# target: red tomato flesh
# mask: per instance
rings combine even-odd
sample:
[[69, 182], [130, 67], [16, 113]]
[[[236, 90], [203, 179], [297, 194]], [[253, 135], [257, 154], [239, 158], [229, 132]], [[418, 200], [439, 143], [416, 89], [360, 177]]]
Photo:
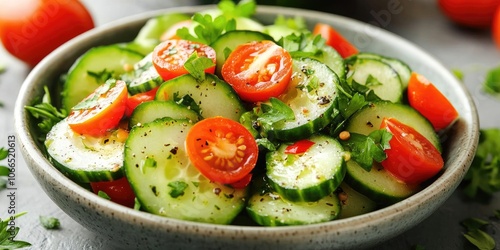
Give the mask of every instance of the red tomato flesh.
[[246, 128], [238, 122], [222, 117], [207, 118], [195, 124], [188, 133], [186, 139], [186, 149], [191, 163], [206, 177], [212, 181], [227, 184], [235, 183], [241, 180], [251, 173], [256, 164], [258, 156], [258, 147], [254, 138]]
[[499, 5], [496, 10], [493, 21], [492, 28], [492, 32], [494, 41], [496, 44], [498, 49], [500, 49], [500, 5]]
[[393, 118], [384, 118], [381, 124], [381, 128], [389, 131], [392, 135], [390, 142], [390, 149], [386, 149], [387, 158], [381, 162], [383, 167], [400, 181], [410, 184], [419, 184], [429, 179], [437, 174], [441, 170], [444, 165], [444, 161], [440, 153], [432, 143], [413, 128]]
[[326, 44], [330, 46], [336, 50], [343, 58], [346, 58], [353, 55], [359, 53], [358, 49], [330, 25], [321, 23], [317, 23], [313, 30], [313, 34], [320, 35], [326, 40]]
[[305, 139], [298, 141], [291, 145], [287, 146], [284, 152], [286, 154], [302, 154], [308, 151], [308, 149], [314, 145], [315, 143], [309, 140]]
[[2, 1], [0, 12], [0, 38], [6, 50], [15, 57], [33, 67], [48, 54], [68, 40], [84, 32], [94, 28], [94, 23], [90, 14], [83, 4], [77, 0], [67, 0], [63, 1], [53, 0], [21, 0], [17, 1]]
[[444, 129], [448, 127], [458, 119], [458, 112], [446, 97], [429, 81], [422, 75], [417, 73], [413, 72], [408, 83], [408, 100], [411, 106], [421, 113], [425, 117], [430, 121], [436, 131]]
[[152, 54], [154, 67], [165, 82], [166, 81], [189, 72], [184, 68], [184, 64], [191, 55], [196, 52], [199, 57], [207, 57], [213, 61], [214, 65], [205, 70], [206, 73], [214, 73], [215, 71], [216, 54], [214, 49], [209, 46], [204, 44], [186, 40], [175, 39], [171, 39], [163, 42], [156, 46]]
[[260, 41], [258, 42], [252, 42], [240, 45], [231, 53], [222, 67], [221, 72], [223, 79], [230, 84], [242, 100], [252, 102], [265, 101], [272, 97], [276, 97], [282, 93], [287, 87], [291, 77], [292, 71], [292, 59], [290, 54], [281, 47], [271, 41]]
[[140, 104], [144, 102], [151, 101], [155, 99], [156, 93], [158, 89], [158, 87], [146, 92], [136, 94], [132, 96], [128, 97], [126, 107], [125, 116], [130, 117], [134, 109]]
[[120, 80], [113, 83], [108, 82], [100, 86], [91, 94], [74, 107], [68, 116], [67, 121], [70, 127], [74, 132], [94, 136], [99, 136], [103, 135], [108, 131], [118, 126], [125, 112], [128, 94], [126, 84], [125, 82]]
[[121, 178], [116, 180], [111, 181], [93, 182], [90, 183], [92, 189], [95, 194], [98, 194], [100, 190], [105, 193], [109, 196], [111, 201], [131, 208], [134, 207], [135, 201], [135, 195], [126, 177]]

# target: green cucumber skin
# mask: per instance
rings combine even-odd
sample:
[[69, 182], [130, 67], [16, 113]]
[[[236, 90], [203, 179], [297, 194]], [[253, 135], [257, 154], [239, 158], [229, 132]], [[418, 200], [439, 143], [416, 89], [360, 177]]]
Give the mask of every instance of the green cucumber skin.
[[268, 35], [258, 31], [246, 30], [232, 30], [234, 31], [229, 31], [223, 34], [215, 41], [209, 45], [216, 51], [216, 70], [215, 74], [222, 78], [221, 73], [222, 66], [226, 60], [226, 55], [225, 50], [228, 49], [232, 51], [238, 46], [242, 44], [255, 41], [259, 41], [268, 40], [273, 41], [272, 37]]
[[[56, 124], [47, 135], [46, 139], [44, 143], [50, 160], [54, 166], [70, 179], [78, 183], [85, 183], [116, 180], [123, 177], [122, 165], [123, 161], [123, 149], [124, 143], [115, 140], [109, 136], [105, 136], [101, 138], [87, 137], [74, 133], [66, 122], [66, 119], [63, 120]], [[101, 144], [107, 139], [109, 139], [107, 144]]]
[[362, 194], [350, 187], [344, 180], [341, 184], [336, 192], [340, 196], [344, 197], [345, 199], [340, 198], [341, 204], [341, 211], [338, 219], [348, 218], [368, 213], [377, 209], [378, 209], [378, 204], [366, 196]]
[[[330, 124], [334, 119], [334, 115], [337, 110], [336, 99], [338, 95], [340, 81], [337, 75], [327, 66], [316, 59], [308, 58], [293, 58], [293, 68], [292, 78], [287, 88], [283, 94], [279, 96], [279, 99], [288, 105], [294, 112], [296, 120], [278, 122], [269, 128], [263, 129], [269, 138], [284, 141], [296, 141], [310, 136], [320, 131]], [[310, 78], [303, 73], [304, 68], [308, 68], [315, 72], [314, 76], [319, 78], [321, 85], [308, 93], [297, 88], [298, 84], [311, 81]], [[322, 101], [327, 99], [327, 103]], [[304, 112], [305, 107], [308, 111]]]
[[133, 95], [149, 91], [161, 85], [164, 81], [158, 73], [152, 62], [152, 52], [151, 54], [146, 55], [143, 59], [134, 65], [134, 69], [132, 72], [128, 72], [122, 75], [122, 79], [127, 83], [127, 89], [130, 95]]
[[382, 167], [375, 163], [371, 170], [372, 171], [366, 171], [355, 162], [353, 161], [347, 161], [347, 172], [345, 178], [345, 182], [358, 192], [364, 195], [378, 204], [383, 206], [393, 204], [409, 197], [422, 189], [419, 185], [410, 185], [400, 182]]
[[[169, 118], [163, 118], [142, 125], [133, 127], [126, 142], [125, 147], [124, 165], [125, 173], [134, 191], [142, 209], [153, 214], [185, 220], [219, 224], [229, 224], [244, 208], [248, 189], [234, 189], [228, 186], [212, 182], [201, 174], [190, 162], [184, 147], [185, 138], [193, 123], [187, 120], [176, 120]], [[182, 183], [186, 185], [182, 195], [176, 196], [169, 193], [174, 190], [170, 185], [174, 183]]]
[[317, 135], [308, 139], [315, 143], [307, 152], [300, 155], [289, 154], [283, 153], [289, 144], [283, 144], [275, 151], [270, 152], [266, 154], [266, 166], [267, 170], [266, 175], [272, 188], [283, 197], [288, 200], [296, 202], [300, 201], [305, 202], [317, 201], [330, 194], [339, 186], [344, 178], [346, 171], [346, 167], [344, 159], [344, 150], [338, 141], [328, 136], [322, 135]]
[[246, 110], [243, 104], [236, 93], [228, 83], [211, 74], [206, 74], [206, 79], [199, 83], [194, 77], [189, 74], [185, 74], [165, 82], [160, 86], [157, 92], [156, 100], [171, 100], [174, 98], [174, 94], [178, 93], [180, 97], [187, 95], [191, 96], [197, 103], [201, 110], [200, 116], [206, 118], [218, 116], [222, 116], [239, 122], [240, 117]]
[[144, 57], [140, 54], [130, 50], [122, 48], [117, 45], [109, 45], [105, 46], [94, 47], [81, 56], [72, 66], [69, 71], [63, 87], [62, 100], [63, 107], [69, 112], [73, 107], [90, 94], [99, 86], [105, 82], [97, 82], [95, 78], [89, 75], [88, 71], [99, 73], [104, 70], [111, 71], [117, 76], [125, 73], [124, 65], [133, 65], [141, 60]]
[[168, 117], [174, 119], [187, 119], [195, 122], [200, 120], [199, 116], [196, 112], [178, 104], [173, 101], [160, 101], [154, 100], [139, 104], [134, 110], [130, 116], [129, 125], [130, 128], [137, 125], [148, 123], [160, 118]]
[[412, 71], [409, 65], [402, 61], [398, 59], [381, 55], [373, 53], [363, 52], [356, 54], [355, 56], [359, 58], [374, 58], [382, 61], [388, 64], [397, 72], [399, 76], [404, 89], [406, 89], [408, 85], [408, 84]]
[[[382, 99], [393, 102], [402, 102], [404, 93], [403, 85], [397, 72], [387, 63], [375, 58], [366, 58], [353, 56], [346, 59], [347, 73], [346, 79], [349, 84], [354, 80], [360, 84], [367, 86], [374, 91], [374, 93]], [[380, 81], [381, 85], [367, 85], [366, 81], [370, 75]], [[365, 67], [370, 66], [369, 69]]]
[[380, 128], [380, 125], [384, 117], [393, 117], [403, 123], [411, 126], [425, 137], [441, 152], [442, 148], [439, 137], [430, 123], [430, 122], [414, 109], [406, 104], [394, 103], [386, 101], [381, 101], [379, 102], [375, 102], [370, 105], [365, 107], [358, 111], [348, 120], [345, 128], [347, 131], [367, 135], [373, 131]]

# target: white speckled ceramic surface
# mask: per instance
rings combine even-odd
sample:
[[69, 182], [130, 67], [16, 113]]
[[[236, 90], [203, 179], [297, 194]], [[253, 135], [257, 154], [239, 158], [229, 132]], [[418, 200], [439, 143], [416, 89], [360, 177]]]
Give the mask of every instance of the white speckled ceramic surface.
[[357, 249], [375, 244], [393, 237], [414, 226], [432, 213], [450, 196], [466, 173], [474, 155], [479, 136], [478, 131], [479, 127], [476, 109], [469, 95], [464, 88], [451, 73], [431, 56], [412, 44], [394, 35], [373, 26], [330, 14], [277, 7], [259, 7], [257, 19], [270, 24], [278, 13], [291, 16], [296, 15], [304, 16], [310, 26], [319, 21], [330, 24], [339, 30], [361, 50], [374, 52], [399, 58], [408, 63], [412, 69], [423, 74], [448, 96], [460, 114], [460, 119], [443, 140], [446, 165], [442, 174], [429, 186], [406, 200], [365, 215], [314, 225], [269, 228], [231, 225], [226, 226], [196, 223], [165, 218], [126, 208], [101, 198], [72, 182], [51, 166], [34, 140], [36, 134], [35, 129], [23, 107], [42, 94], [43, 86], [54, 83], [60, 74], [66, 72], [76, 58], [89, 48], [98, 45], [132, 40], [139, 29], [148, 18], [164, 12], [193, 12], [208, 8], [206, 6], [171, 9], [142, 14], [108, 24], [91, 31], [66, 44], [49, 56], [32, 71], [23, 85], [16, 103], [15, 123], [21, 150], [33, 174], [53, 201], [77, 221], [89, 229], [107, 237], [120, 248], [143, 249], [170, 248], [174, 249], [253, 249]]

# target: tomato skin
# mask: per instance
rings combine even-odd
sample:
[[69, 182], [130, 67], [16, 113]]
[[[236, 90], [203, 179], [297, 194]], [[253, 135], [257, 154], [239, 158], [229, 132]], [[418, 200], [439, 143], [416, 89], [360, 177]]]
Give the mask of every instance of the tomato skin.
[[151, 101], [155, 99], [156, 93], [159, 87], [158, 87], [146, 92], [136, 94], [127, 98], [125, 116], [130, 117], [134, 109], [140, 104], [144, 102]]
[[168, 80], [187, 73], [189, 72], [184, 68], [184, 64], [191, 55], [195, 52], [201, 57], [207, 57], [213, 61], [214, 65], [205, 70], [205, 72], [213, 74], [215, 71], [216, 54], [214, 49], [207, 45], [191, 41], [179, 39], [171, 39], [163, 42], [156, 46], [153, 52], [153, 65], [163, 80], [167, 81]]
[[74, 0], [58, 1], [60, 0], [22, 0], [18, 1], [3, 1], [0, 11], [0, 38], [6, 50], [15, 57], [33, 67], [47, 55], [65, 42], [78, 35], [93, 28], [94, 24], [92, 17], [86, 8], [80, 1]]
[[495, 11], [500, 4], [500, 0], [438, 0], [438, 3], [441, 10], [449, 19], [458, 24], [466, 27], [477, 28], [486, 28], [491, 26], [493, 18]]
[[93, 104], [80, 109], [73, 108], [67, 118], [67, 121], [72, 130], [77, 133], [94, 136], [101, 136], [111, 129], [116, 128], [119, 124], [125, 113], [128, 93], [127, 91], [126, 82], [118, 80], [115, 85], [105, 92], [107, 83], [102, 85], [81, 102], [82, 104], [89, 101]]
[[301, 154], [305, 153], [308, 149], [314, 145], [315, 143], [309, 140], [305, 139], [298, 141], [286, 147], [286, 148], [284, 152], [286, 154]]
[[392, 137], [389, 143], [391, 148], [384, 150], [388, 157], [380, 164], [400, 181], [410, 184], [419, 184], [429, 179], [437, 174], [444, 167], [444, 161], [441, 155], [434, 145], [417, 131], [408, 125], [404, 124], [393, 118], [384, 118], [381, 124], [381, 128], [387, 130], [392, 133]]
[[251, 173], [257, 162], [258, 154], [258, 147], [254, 138], [244, 126], [237, 122], [227, 118], [221, 117], [212, 117], [200, 121], [193, 126], [188, 133], [186, 139], [186, 149], [191, 163], [206, 177], [212, 181], [224, 184], [234, 184], [241, 180]]
[[343, 58], [346, 58], [353, 55], [359, 53], [358, 49], [330, 25], [321, 23], [317, 23], [313, 30], [313, 34], [320, 35], [326, 40], [326, 44], [330, 46], [336, 50]]
[[111, 201], [131, 208], [134, 207], [135, 201], [135, 195], [126, 177], [121, 178], [116, 180], [111, 181], [93, 182], [90, 183], [92, 190], [96, 195], [101, 191], [105, 193], [109, 196]]
[[283, 93], [287, 86], [290, 80], [292, 72], [292, 59], [290, 54], [285, 50], [271, 41], [257, 41], [240, 45], [231, 53], [222, 67], [221, 72], [223, 79], [230, 84], [242, 100], [252, 102], [265, 101], [272, 97], [276, 97]]
[[496, 44], [498, 49], [500, 49], [500, 5], [499, 5], [496, 10], [493, 21], [492, 28], [492, 33], [494, 41]]
[[411, 106], [421, 113], [425, 117], [430, 121], [436, 131], [442, 130], [448, 127], [458, 119], [458, 112], [446, 97], [430, 82], [422, 75], [415, 72], [413, 72], [410, 77], [407, 90], [408, 94], [408, 100]]

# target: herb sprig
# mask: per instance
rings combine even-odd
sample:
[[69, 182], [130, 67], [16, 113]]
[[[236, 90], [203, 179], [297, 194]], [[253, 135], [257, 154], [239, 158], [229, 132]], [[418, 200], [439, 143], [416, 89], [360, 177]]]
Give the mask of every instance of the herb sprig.
[[31, 246], [31, 243], [24, 241], [20, 241], [15, 239], [20, 229], [20, 228], [15, 226], [13, 227], [9, 225], [9, 222], [25, 214], [25, 211], [24, 213], [20, 213], [9, 218], [3, 219], [5, 220], [0, 220], [0, 249], [17, 249]]

